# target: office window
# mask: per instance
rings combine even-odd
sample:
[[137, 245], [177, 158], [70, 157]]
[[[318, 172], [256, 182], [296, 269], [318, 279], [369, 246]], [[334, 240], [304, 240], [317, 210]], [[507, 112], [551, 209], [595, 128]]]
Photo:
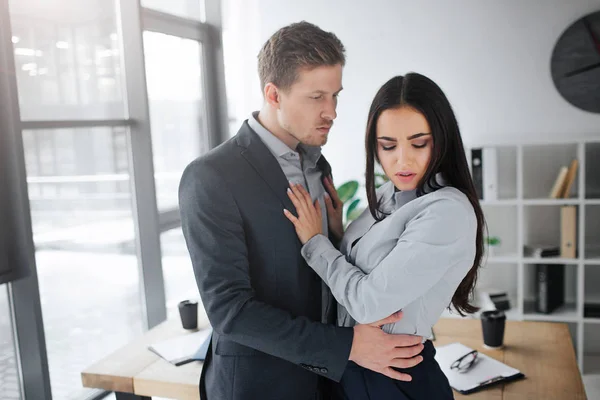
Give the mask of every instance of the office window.
[[[178, 303], [183, 300], [189, 299], [199, 301], [199, 294], [191, 261], [185, 242], [181, 228], [180, 227], [162, 233], [161, 238], [162, 261], [163, 273], [165, 285], [165, 292], [167, 303], [167, 318], [179, 318], [178, 309]], [[198, 306], [202, 311], [202, 305]]]
[[144, 32], [143, 38], [144, 44], [149, 104], [157, 199], [159, 211], [178, 208], [178, 187], [183, 170], [189, 162], [208, 150], [205, 106], [203, 97], [202, 44], [196, 41], [154, 32]]
[[124, 80], [117, 24], [116, 2], [103, 0], [9, 0], [12, 34], [21, 116], [22, 120], [69, 120], [92, 119], [117, 119], [126, 117], [124, 98]]
[[79, 398], [78, 389], [82, 389], [80, 372], [93, 362], [109, 354], [142, 332], [142, 313], [140, 300], [139, 275], [132, 210], [131, 184], [127, 159], [127, 128], [103, 128], [38, 130], [24, 131], [25, 152], [38, 276], [53, 399]]
[[13, 330], [10, 309], [9, 311], [7, 285], [0, 285], [0, 399], [5, 400], [21, 400], [22, 398], [17, 367], [15, 345], [13, 338]]
[[205, 9], [204, 0], [142, 0], [141, 3], [143, 7], [178, 16], [203, 22], [205, 21]]

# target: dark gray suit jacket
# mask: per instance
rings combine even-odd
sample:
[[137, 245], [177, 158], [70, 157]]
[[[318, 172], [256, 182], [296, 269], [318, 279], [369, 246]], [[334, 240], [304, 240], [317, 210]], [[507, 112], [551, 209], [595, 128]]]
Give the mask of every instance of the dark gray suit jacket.
[[[191, 258], [200, 294], [214, 332], [200, 384], [201, 393], [205, 388], [208, 400], [235, 399], [313, 399], [321, 386], [322, 376], [334, 381], [340, 380], [349, 357], [353, 336], [352, 328], [335, 327], [335, 303], [322, 304], [322, 280], [305, 262], [301, 254], [301, 246], [293, 226], [282, 213], [284, 208], [296, 212], [287, 195], [288, 182], [277, 161], [246, 121], [236, 136], [194, 161], [186, 168], [180, 184], [179, 195], [183, 231]], [[323, 156], [319, 164], [326, 175], [331, 171]]]

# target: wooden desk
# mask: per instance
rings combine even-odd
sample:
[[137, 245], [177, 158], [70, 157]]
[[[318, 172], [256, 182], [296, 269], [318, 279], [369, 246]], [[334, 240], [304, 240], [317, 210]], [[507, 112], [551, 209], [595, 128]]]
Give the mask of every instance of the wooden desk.
[[[455, 393], [456, 399], [476, 400], [481, 399], [566, 399], [573, 400], [586, 398], [583, 383], [578, 369], [571, 339], [567, 325], [559, 323], [527, 322], [508, 321], [505, 334], [505, 350], [487, 350], [482, 347], [481, 325], [479, 320], [441, 319], [435, 327], [436, 346], [458, 341], [522, 371], [528, 378], [466, 396]], [[185, 400], [199, 400], [198, 385], [202, 364], [197, 362], [175, 367], [146, 349], [151, 343], [186, 333], [181, 327], [179, 320], [170, 320], [154, 328], [133, 342], [86, 369], [81, 373], [83, 386], [117, 392], [117, 399], [146, 399], [154, 396]]]
[[488, 350], [483, 348], [481, 322], [475, 319], [462, 320], [450, 318], [441, 319], [434, 328], [436, 336], [435, 347], [454, 342], [460, 342], [465, 345], [518, 369], [526, 375], [524, 379], [468, 395], [464, 395], [454, 392], [456, 399], [501, 399], [505, 400], [528, 399], [565, 399], [573, 400], [586, 399], [585, 391], [578, 367], [568, 325], [560, 323], [507, 321], [504, 340], [504, 350]]

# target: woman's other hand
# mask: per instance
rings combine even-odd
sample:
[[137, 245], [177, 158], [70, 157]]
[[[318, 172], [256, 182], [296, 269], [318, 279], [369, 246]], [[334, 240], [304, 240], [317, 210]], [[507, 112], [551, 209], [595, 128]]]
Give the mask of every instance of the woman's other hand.
[[284, 208], [284, 214], [294, 225], [297, 234], [300, 240], [303, 245], [316, 235], [322, 233], [322, 215], [318, 200], [313, 203], [310, 194], [300, 185], [290, 183], [290, 187], [287, 192], [290, 199], [294, 205], [298, 215], [294, 216], [290, 211]]
[[340, 198], [330, 176], [328, 176], [323, 179], [323, 183], [326, 190], [325, 200], [327, 211], [328, 223], [329, 229], [334, 237], [339, 242], [342, 238], [344, 233], [343, 222], [343, 203]]

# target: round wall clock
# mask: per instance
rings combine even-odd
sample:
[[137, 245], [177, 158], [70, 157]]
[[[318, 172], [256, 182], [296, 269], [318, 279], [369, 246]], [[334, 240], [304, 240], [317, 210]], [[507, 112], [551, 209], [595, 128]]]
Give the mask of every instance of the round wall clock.
[[589, 112], [600, 113], [600, 11], [585, 16], [574, 23], [566, 29], [556, 43], [551, 60], [551, 73], [555, 86], [563, 97], [570, 103], [576, 107]]

